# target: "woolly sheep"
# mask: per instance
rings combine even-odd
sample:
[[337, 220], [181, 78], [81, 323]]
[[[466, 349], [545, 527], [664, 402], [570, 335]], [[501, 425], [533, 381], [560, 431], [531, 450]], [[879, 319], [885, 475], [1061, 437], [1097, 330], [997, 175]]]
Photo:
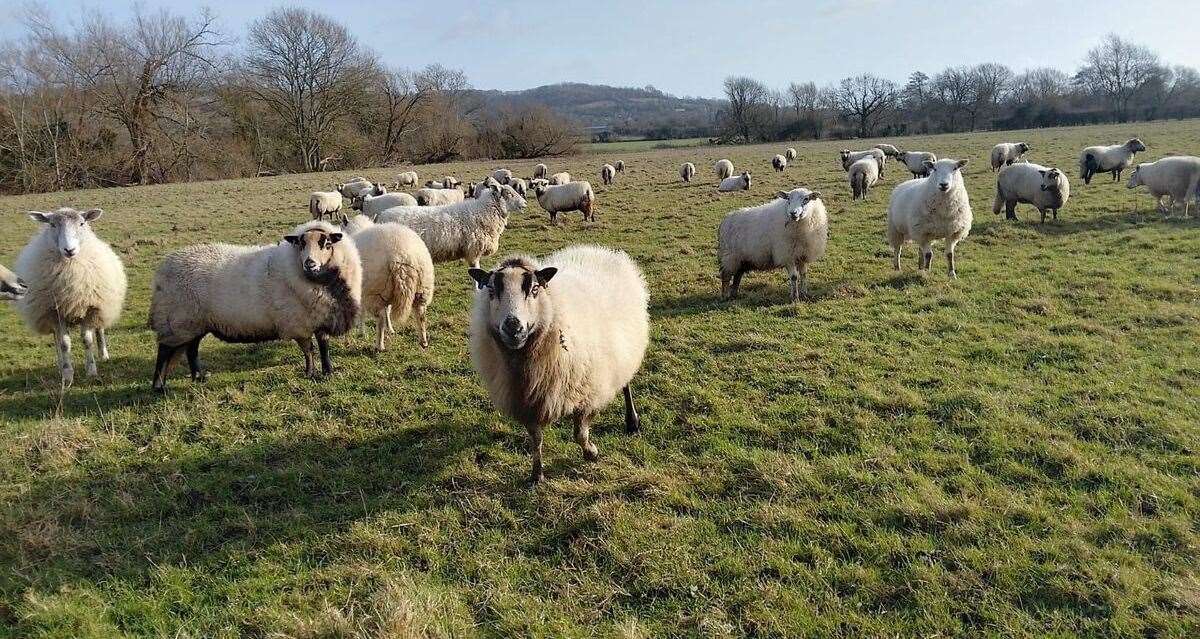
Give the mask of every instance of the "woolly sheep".
[[375, 188], [374, 184], [362, 178], [356, 178], [349, 182], [337, 185], [336, 190], [342, 195], [347, 198], [351, 198], [375, 192]]
[[791, 191], [778, 191], [776, 199], [764, 204], [735, 211], [725, 216], [718, 227], [718, 252], [722, 299], [736, 298], [742, 277], [748, 271], [763, 271], [784, 268], [788, 269], [790, 301], [796, 302], [806, 294], [806, 278], [809, 265], [821, 258], [825, 253], [828, 235], [827, 213], [819, 193], [805, 188], [798, 188]]
[[734, 167], [731, 161], [727, 159], [721, 159], [714, 164], [714, 171], [718, 180], [723, 180], [734, 175]]
[[460, 259], [478, 269], [480, 258], [494, 254], [498, 249], [500, 237], [506, 228], [510, 212], [526, 209], [526, 201], [510, 187], [500, 186], [489, 192], [490, 196], [447, 205], [427, 207], [395, 207], [378, 214], [376, 223], [397, 222], [413, 229], [426, 244], [435, 264]]
[[548, 175], [548, 166], [542, 163], [539, 163], [534, 167], [531, 179], [545, 179]]
[[784, 155], [776, 154], [772, 159], [772, 165], [776, 172], [781, 172], [785, 170], [788, 162]]
[[527, 196], [528, 184], [524, 179], [514, 177], [509, 180], [508, 186], [512, 187], [517, 193], [523, 197]]
[[14, 301], [19, 300], [28, 292], [28, 287], [24, 281], [17, 275], [0, 264], [0, 300], [7, 301]]
[[270, 246], [242, 246], [214, 244], [190, 246], [168, 255], [155, 273], [150, 311], [150, 326], [157, 335], [158, 349], [152, 387], [164, 392], [168, 374], [181, 353], [186, 352], [192, 379], [200, 382], [208, 377], [199, 360], [199, 344], [209, 333], [226, 342], [259, 342], [292, 338], [304, 355], [306, 376], [316, 377], [312, 346], [314, 336], [319, 350], [323, 376], [335, 370], [329, 355], [329, 337], [342, 335], [352, 327], [359, 313], [362, 276], [360, 258], [353, 240], [327, 222], [313, 221], [297, 227], [278, 244]]
[[553, 175], [548, 178], [548, 184], [552, 186], [564, 185], [571, 182], [571, 175], [567, 172], [560, 172]]
[[454, 188], [446, 188], [442, 189], [430, 188], [424, 188], [416, 191], [414, 195], [419, 206], [437, 206], [462, 202], [465, 198], [464, 194], [461, 190]]
[[417, 320], [419, 343], [424, 348], [428, 348], [427, 310], [434, 293], [434, 265], [428, 249], [420, 237], [409, 227], [395, 223], [374, 224], [368, 216], [360, 215], [343, 223], [343, 230], [351, 234], [360, 256], [362, 268], [362, 284], [361, 299], [363, 315], [375, 317], [377, 322], [376, 350], [382, 352], [386, 348], [385, 334], [393, 329], [393, 324], [404, 325], [411, 311]]
[[851, 165], [848, 173], [853, 199], [866, 200], [869, 188], [878, 183], [880, 176], [880, 163], [877, 157], [864, 157]]
[[510, 179], [512, 178], [512, 172], [508, 169], [497, 169], [493, 172], [491, 177], [501, 184], [508, 184]]
[[794, 162], [798, 156], [798, 151], [794, 148], [790, 147], [785, 150], [784, 155], [788, 162]]
[[614, 167], [617, 173], [622, 173], [625, 171], [625, 164], [623, 160], [619, 160], [615, 162]]
[[694, 164], [690, 162], [685, 162], [680, 169], [680, 176], [684, 182], [690, 182], [696, 173], [696, 168]]
[[611, 185], [615, 177], [616, 171], [615, 167], [609, 164], [605, 164], [601, 167], [600, 176], [604, 185]]
[[340, 211], [343, 204], [343, 197], [341, 193], [337, 191], [325, 192], [318, 191], [310, 193], [309, 208], [310, 214], [314, 220], [319, 220], [327, 216], [331, 219]]
[[1047, 211], [1051, 211], [1056, 221], [1058, 210], [1065, 205], [1070, 195], [1069, 182], [1065, 174], [1056, 168], [1051, 168], [1031, 163], [1018, 163], [1003, 167], [999, 173], [992, 209], [994, 214], [999, 214], [1003, 206], [1006, 212], [1006, 219], [1017, 220], [1015, 210], [1018, 203], [1033, 204], [1041, 214], [1041, 222], [1045, 223]]
[[533, 190], [539, 203], [549, 214], [552, 223], [557, 223], [558, 213], [579, 210], [583, 215], [584, 221], [590, 220], [595, 221], [594, 207], [595, 203], [595, 195], [590, 183], [586, 181], [581, 181], [558, 185], [540, 185]]
[[913, 176], [915, 178], [927, 176], [926, 162], [931, 163], [935, 163], [938, 159], [936, 155], [928, 152], [908, 151], [903, 151], [898, 154], [897, 158], [899, 162], [903, 163]]
[[42, 225], [20, 253], [14, 268], [25, 278], [27, 291], [19, 303], [19, 310], [27, 326], [37, 334], [54, 334], [57, 358], [63, 387], [71, 386], [74, 378], [69, 328], [79, 326], [84, 349], [86, 374], [90, 377], [98, 375], [96, 358], [109, 360], [106, 331], [120, 316], [125, 299], [127, 280], [122, 262], [109, 245], [95, 235], [90, 224], [99, 219], [104, 212], [97, 207], [83, 212], [64, 207], [52, 212], [29, 211], [29, 217]]
[[882, 143], [874, 146], [873, 148], [883, 151], [886, 157], [896, 158], [901, 153], [899, 149], [893, 145], [884, 143]]
[[848, 149], [843, 149], [839, 154], [843, 170], [848, 172], [851, 165], [864, 157], [876, 157], [879, 161], [880, 177], [884, 177], [884, 168], [886, 165], [886, 154], [881, 150], [877, 148], [874, 148], [863, 151], [852, 151]]
[[1165, 196], [1171, 197], [1171, 207], [1182, 204], [1185, 217], [1190, 215], [1190, 206], [1197, 197], [1200, 180], [1200, 158], [1192, 156], [1170, 156], [1154, 162], [1137, 164], [1127, 184], [1127, 188], [1131, 189], [1141, 185], [1145, 185], [1156, 202], [1158, 212], [1166, 214], [1170, 210], [1163, 200]]
[[397, 206], [419, 206], [415, 196], [401, 192], [395, 192], [376, 196], [370, 195], [354, 198], [351, 208], [373, 218], [384, 210]]
[[1146, 151], [1146, 146], [1137, 138], [1132, 138], [1123, 144], [1110, 146], [1094, 146], [1085, 148], [1081, 153], [1079, 162], [1081, 179], [1088, 185], [1095, 173], [1108, 172], [1112, 175], [1112, 182], [1120, 181], [1124, 169], [1132, 165], [1136, 153]]
[[405, 186], [415, 187], [418, 183], [419, 179], [418, 174], [414, 171], [410, 171], [406, 172], [403, 172], [396, 175], [393, 182], [393, 189], [398, 189]]
[[719, 183], [717, 191], [722, 192], [726, 192], [744, 190], [748, 190], [752, 185], [750, 172], [744, 172], [740, 175], [725, 178]]
[[461, 181], [456, 178], [452, 176], [444, 176], [442, 179], [443, 188], [448, 189], [456, 189], [461, 185]]
[[500, 184], [495, 178], [488, 176], [481, 182], [470, 188], [471, 197], [476, 199], [480, 198], [486, 190], [496, 188], [500, 186]]
[[537, 185], [546, 186], [550, 184], [548, 179], [542, 178], [534, 178], [529, 181], [529, 187], [532, 189], [536, 189]]
[[1022, 157], [1031, 147], [1026, 143], [1000, 143], [995, 145], [991, 152], [991, 166], [993, 171], [997, 171], [1001, 168], [1005, 166], [1011, 165]]
[[888, 211], [888, 240], [893, 250], [893, 265], [896, 270], [900, 269], [901, 250], [904, 243], [911, 241], [920, 245], [919, 270], [929, 271], [932, 258], [931, 242], [936, 239], [945, 239], [949, 278], [956, 279], [954, 250], [957, 244], [969, 234], [972, 221], [971, 207], [960, 169], [967, 164], [967, 160], [944, 159], [927, 164], [928, 177], [906, 181], [896, 186], [891, 195]]
[[474, 300], [468, 334], [472, 361], [495, 407], [527, 428], [532, 461], [531, 482], [543, 481], [542, 446], [544, 428], [569, 415], [574, 419], [574, 437], [586, 461], [598, 460], [598, 450], [589, 438], [592, 419], [620, 393], [624, 395], [626, 432], [633, 433], [641, 428], [630, 383], [640, 367], [649, 341], [648, 289], [638, 266], [626, 253], [597, 246], [571, 246], [539, 260], [526, 256], [508, 257], [492, 272], [472, 268], [470, 275], [481, 287]]
[[449, 189], [450, 187], [446, 186], [443, 182], [439, 181], [431, 180], [427, 180], [424, 185], [424, 188], [429, 189], [437, 189], [435, 190]]

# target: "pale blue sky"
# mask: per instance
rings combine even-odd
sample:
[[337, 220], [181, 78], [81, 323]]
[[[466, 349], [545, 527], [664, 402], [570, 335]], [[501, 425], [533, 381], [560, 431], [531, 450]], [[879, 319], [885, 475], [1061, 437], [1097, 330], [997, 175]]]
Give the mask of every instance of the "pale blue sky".
[[[633, 0], [484, 2], [469, 0], [300, 0], [279, 3], [242, 0], [145, 0], [142, 5], [190, 12], [205, 4], [215, 11], [227, 32], [240, 38], [249, 22], [278, 5], [303, 6], [337, 16], [390, 63], [414, 68], [435, 62], [464, 70], [476, 88], [521, 89], [565, 80], [627, 86], [653, 85], [672, 94], [717, 97], [725, 76], [746, 73], [780, 89], [791, 81], [813, 80], [821, 84], [867, 71], [902, 82], [914, 69], [932, 73], [948, 65], [995, 61], [1017, 69], [1048, 64], [1072, 73], [1086, 50], [1111, 30], [1157, 50], [1166, 62], [1200, 67], [1200, 40], [1193, 33], [1200, 17], [1198, 0], [885, 0], [743, 1]], [[133, 3], [122, 0], [49, 0], [44, 3], [67, 22], [87, 11], [104, 11], [118, 18], [128, 14]], [[0, 37], [9, 38], [18, 33], [16, 1], [0, 9]]]

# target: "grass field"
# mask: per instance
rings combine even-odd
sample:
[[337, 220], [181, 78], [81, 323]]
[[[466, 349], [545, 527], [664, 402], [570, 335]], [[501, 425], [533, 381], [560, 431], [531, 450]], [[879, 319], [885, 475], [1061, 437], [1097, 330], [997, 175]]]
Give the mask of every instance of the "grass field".
[[706, 146], [708, 138], [686, 138], [684, 139], [658, 140], [637, 140], [582, 144], [580, 148], [583, 153], [592, 154], [627, 153], [641, 152], [674, 148], [680, 148]]
[[[929, 278], [915, 275], [915, 252], [907, 251], [902, 274], [893, 273], [883, 235], [887, 193], [905, 174], [894, 165], [867, 202], [852, 202], [833, 142], [795, 144], [802, 157], [782, 175], [770, 171], [769, 158], [786, 145], [676, 149], [550, 160], [597, 187], [599, 222], [551, 227], [535, 201], [508, 226], [501, 250], [542, 254], [580, 241], [624, 248], [642, 265], [652, 292], [652, 344], [637, 379], [644, 432], [626, 437], [619, 400], [592, 427], [602, 458], [584, 463], [565, 423], [546, 433], [546, 483], [530, 489], [524, 429], [497, 415], [473, 374], [464, 339], [472, 285], [462, 264], [440, 264], [427, 352], [407, 329], [378, 357], [363, 337], [334, 344], [339, 374], [323, 383], [304, 380], [295, 344], [225, 345], [210, 338], [201, 349], [213, 376], [198, 386], [177, 373], [165, 398], [149, 392], [155, 345], [146, 323], [151, 273], [167, 251], [201, 241], [272, 242], [306, 217], [306, 194], [352, 173], [307, 175], [3, 198], [0, 261], [10, 266], [34, 226], [20, 213], [65, 204], [106, 209], [96, 231], [118, 249], [129, 271], [130, 297], [98, 380], [84, 379], [76, 340], [77, 384], [61, 397], [50, 339], [28, 334], [13, 309], [0, 309], [0, 637], [823, 636], [981, 636], [1196, 637], [1200, 627], [1200, 220], [1157, 215], [1146, 194], [1098, 179], [1086, 188], [1075, 176], [1078, 148], [1140, 136], [1151, 149], [1141, 159], [1200, 152], [1200, 121], [893, 139], [899, 146], [972, 161], [965, 171], [976, 223], [958, 251], [958, 281], [948, 281], [938, 252]], [[799, 184], [823, 191], [831, 219], [830, 253], [810, 271], [811, 302], [789, 305], [784, 272], [747, 276], [741, 301], [718, 302], [714, 230], [723, 214]], [[1001, 140], [1029, 141], [1032, 161], [1064, 167], [1072, 177], [1072, 198], [1057, 221], [1041, 225], [1027, 206], [1016, 224], [992, 215], [988, 150]], [[710, 164], [723, 155], [754, 174], [753, 191], [717, 196]], [[421, 175], [479, 177], [491, 164], [471, 163], [418, 168]], [[599, 187], [598, 166], [620, 158], [630, 167], [611, 188]], [[678, 165], [695, 161], [702, 179], [680, 184]], [[527, 176], [533, 161], [511, 167]]]

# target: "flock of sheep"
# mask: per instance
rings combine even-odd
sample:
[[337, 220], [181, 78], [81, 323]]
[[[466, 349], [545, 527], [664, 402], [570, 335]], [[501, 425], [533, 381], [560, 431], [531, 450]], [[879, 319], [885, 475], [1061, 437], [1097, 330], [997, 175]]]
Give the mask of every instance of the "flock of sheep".
[[[399, 173], [389, 188], [360, 177], [309, 197], [309, 220], [270, 246], [206, 244], [179, 249], [165, 258], [154, 276], [149, 322], [159, 344], [151, 387], [162, 392], [173, 366], [185, 354], [193, 381], [207, 378], [198, 353], [200, 343], [209, 333], [228, 343], [294, 339], [304, 356], [306, 374], [315, 378], [334, 372], [329, 343], [369, 316], [377, 322], [376, 349], [385, 349], [386, 335], [413, 318], [421, 346], [428, 347], [427, 314], [434, 292], [434, 263], [464, 260], [477, 287], [468, 330], [471, 358], [496, 407], [529, 429], [533, 482], [542, 479], [541, 446], [543, 428], [571, 415], [576, 439], [587, 461], [599, 455], [588, 434], [592, 417], [622, 392], [628, 432], [640, 427], [630, 384], [649, 344], [648, 288], [636, 263], [623, 251], [586, 244], [568, 247], [541, 259], [522, 255], [506, 258], [491, 272], [480, 267], [480, 259], [495, 254], [511, 214], [527, 207], [525, 196], [531, 191], [555, 223], [559, 213], [575, 211], [594, 221], [596, 196], [591, 184], [538, 164], [528, 180], [499, 168], [479, 182], [464, 184], [452, 176], [428, 181], [411, 194], [396, 190], [419, 185], [416, 172]], [[14, 273], [0, 266], [0, 299], [17, 300], [28, 327], [38, 334], [53, 334], [64, 388], [74, 382], [69, 329], [79, 327], [88, 376], [97, 375], [97, 361], [109, 359], [105, 331], [121, 316], [127, 281], [120, 258], [91, 228], [103, 211], [64, 209], [29, 214], [41, 226], [20, 254]], [[898, 270], [903, 244], [916, 243], [920, 270], [930, 269], [933, 240], [944, 241], [950, 278], [955, 278], [955, 246], [971, 232], [972, 212], [961, 170], [968, 162], [882, 145], [863, 151], [844, 150], [838, 155], [855, 199], [863, 198], [881, 181], [888, 158], [901, 162], [914, 177], [894, 187], [888, 205], [886, 235]], [[797, 187], [765, 203], [728, 213], [718, 225], [717, 244], [722, 298], [735, 297], [745, 272], [787, 269], [792, 302], [805, 296], [807, 268], [824, 255], [829, 236], [827, 212], [819, 192]], [[992, 150], [991, 165], [998, 174], [992, 212], [1015, 219], [1015, 205], [1024, 202], [1056, 217], [1069, 198], [1069, 182], [1061, 170], [1027, 162], [1028, 143], [1002, 143]], [[1166, 195], [1187, 214], [1200, 184], [1200, 157], [1175, 156], [1136, 166], [1127, 187], [1146, 186], [1164, 213]], [[1146, 146], [1136, 138], [1121, 145], [1084, 148], [1079, 163], [1083, 182], [1105, 171], [1116, 181]], [[752, 187], [750, 172], [735, 173], [733, 163], [724, 158], [714, 165], [718, 192], [745, 190]], [[611, 186], [626, 166], [621, 161], [601, 166], [600, 180]], [[771, 158], [773, 170], [783, 171], [798, 157], [795, 148]], [[697, 167], [688, 161], [678, 173], [684, 183], [694, 180]], [[341, 211], [347, 198], [354, 213]]]

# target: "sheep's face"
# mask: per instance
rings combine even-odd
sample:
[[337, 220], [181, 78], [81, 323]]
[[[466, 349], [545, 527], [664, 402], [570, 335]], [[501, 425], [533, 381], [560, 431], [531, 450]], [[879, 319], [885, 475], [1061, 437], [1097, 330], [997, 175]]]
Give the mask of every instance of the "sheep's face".
[[1062, 173], [1056, 167], [1051, 169], [1038, 171], [1042, 177], [1041, 190], [1059, 194], [1061, 190], [1060, 178], [1062, 177]]
[[35, 221], [46, 225], [47, 229], [53, 240], [57, 251], [62, 257], [70, 259], [78, 254], [82, 240], [91, 235], [90, 222], [100, 218], [103, 213], [102, 209], [96, 208], [83, 212], [64, 207], [49, 213], [30, 211], [28, 216]]
[[343, 232], [333, 232], [319, 228], [314, 228], [297, 235], [290, 235], [283, 237], [287, 242], [297, 248], [297, 257], [301, 270], [308, 279], [318, 279], [327, 273], [330, 265], [334, 258], [334, 246], [343, 239]]
[[1019, 154], [1024, 154], [1030, 150], [1030, 146], [1026, 143], [1018, 143], [1016, 149]]
[[499, 185], [492, 191], [495, 197], [503, 204], [504, 210], [508, 213], [526, 209], [527, 205], [526, 200], [511, 187], [506, 185]]
[[810, 212], [807, 206], [810, 202], [820, 199], [820, 192], [811, 191], [805, 188], [799, 188], [789, 191], [781, 191], [777, 192], [777, 198], [787, 201], [786, 211], [789, 217], [790, 221], [799, 221], [805, 219]]
[[1135, 153], [1140, 152], [1144, 152], [1147, 148], [1141, 140], [1137, 138], [1133, 138], [1126, 143], [1126, 147], [1131, 151]]
[[744, 184], [744, 189], [747, 190], [751, 188], [752, 182], [751, 176], [748, 172], [744, 172], [741, 177], [742, 177]]
[[544, 293], [558, 269], [552, 267], [537, 269], [530, 261], [517, 258], [504, 262], [493, 272], [473, 268], [468, 271], [479, 287], [486, 290], [478, 294], [487, 296], [488, 310], [487, 322], [489, 331], [497, 343], [510, 350], [520, 350], [540, 331], [545, 318], [549, 318], [551, 310], [549, 296]]
[[954, 186], [963, 184], [960, 169], [967, 164], [967, 160], [942, 159], [935, 162], [925, 161], [923, 165], [928, 174], [927, 179], [931, 179], [941, 192], [949, 192]]
[[1127, 183], [1127, 189], [1133, 189], [1143, 184], [1141, 174], [1142, 168], [1147, 165], [1145, 163], [1137, 165], [1137, 166], [1132, 173]]

